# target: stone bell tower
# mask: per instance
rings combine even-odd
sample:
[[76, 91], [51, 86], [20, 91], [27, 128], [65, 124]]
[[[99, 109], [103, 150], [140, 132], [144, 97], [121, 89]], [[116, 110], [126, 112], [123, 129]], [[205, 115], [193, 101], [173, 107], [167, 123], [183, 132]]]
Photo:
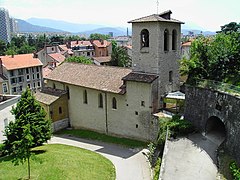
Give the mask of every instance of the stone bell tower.
[[159, 14], [155, 14], [130, 21], [129, 23], [132, 23], [132, 44], [133, 48], [132, 65], [133, 70], [137, 72], [141, 72], [159, 75], [158, 81], [158, 99], [166, 94], [166, 93], [179, 90], [179, 65], [178, 61], [180, 58], [180, 48], [181, 26], [182, 22], [171, 18], [172, 13], [170, 10]]

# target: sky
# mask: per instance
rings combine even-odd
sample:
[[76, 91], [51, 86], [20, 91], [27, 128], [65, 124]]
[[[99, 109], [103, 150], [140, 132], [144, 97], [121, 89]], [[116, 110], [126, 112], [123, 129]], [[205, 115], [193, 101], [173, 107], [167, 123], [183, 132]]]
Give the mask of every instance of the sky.
[[231, 22], [240, 22], [240, 0], [159, 0], [159, 5], [157, 9], [157, 0], [0, 0], [0, 6], [8, 9], [9, 13], [12, 17], [25, 20], [32, 17], [60, 20], [76, 23], [85, 24], [96, 24], [120, 27], [130, 27], [131, 25], [127, 23], [128, 21], [167, 10], [172, 10], [172, 18], [185, 22], [188, 24], [196, 24], [204, 30], [208, 30], [213, 31], [220, 30], [220, 26], [224, 25]]

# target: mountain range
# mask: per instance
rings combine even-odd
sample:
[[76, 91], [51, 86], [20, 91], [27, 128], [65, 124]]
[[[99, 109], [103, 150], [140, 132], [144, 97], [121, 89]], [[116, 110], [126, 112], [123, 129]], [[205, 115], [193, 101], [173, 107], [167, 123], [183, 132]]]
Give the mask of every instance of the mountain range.
[[[113, 31], [113, 35], [116, 36], [127, 35], [127, 28], [121, 27], [108, 27], [103, 25], [93, 24], [81, 24], [71, 23], [64, 21], [55, 20], [47, 19], [33, 18], [32, 18], [25, 20], [17, 19], [18, 23], [19, 31], [22, 32], [57, 32], [62, 33], [67, 32], [65, 33], [79, 34], [83, 34], [88, 36], [93, 33], [108, 34]], [[186, 35], [191, 31], [195, 34], [199, 34], [201, 33], [205, 35], [212, 35], [216, 33], [214, 32], [207, 31], [193, 23], [187, 23], [182, 26], [182, 32], [185, 36]], [[129, 33], [131, 36], [131, 29], [129, 29]]]

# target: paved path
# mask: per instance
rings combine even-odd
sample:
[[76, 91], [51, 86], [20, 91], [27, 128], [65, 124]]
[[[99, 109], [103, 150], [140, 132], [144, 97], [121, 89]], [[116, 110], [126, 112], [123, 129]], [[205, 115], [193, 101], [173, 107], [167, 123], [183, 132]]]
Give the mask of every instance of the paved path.
[[105, 143], [97, 141], [87, 140], [70, 136], [64, 135], [65, 136], [60, 136], [58, 137], [54, 136], [49, 142], [49, 143], [62, 144], [70, 145], [79, 147], [93, 151], [97, 152], [97, 153], [101, 154], [110, 160], [114, 164], [116, 171], [116, 179], [119, 180], [150, 180], [151, 178], [150, 167], [146, 157], [143, 155], [143, 151], [145, 153], [148, 151], [145, 149], [142, 150], [138, 149], [134, 149], [124, 148], [124, 147], [112, 144]]
[[199, 134], [194, 134], [186, 138], [180, 138], [176, 140], [167, 141], [167, 147], [166, 151], [167, 155], [165, 157], [163, 171], [160, 179], [167, 180], [196, 180], [194, 179], [201, 180], [216, 180], [217, 176], [217, 168], [215, 164], [216, 160], [216, 150], [219, 144], [211, 138], [206, 137]]

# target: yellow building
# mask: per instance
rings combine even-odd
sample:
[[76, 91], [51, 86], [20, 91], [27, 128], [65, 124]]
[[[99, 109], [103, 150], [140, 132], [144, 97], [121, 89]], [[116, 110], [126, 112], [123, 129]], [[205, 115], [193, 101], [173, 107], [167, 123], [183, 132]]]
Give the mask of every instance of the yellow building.
[[47, 114], [46, 116], [48, 120], [49, 119], [53, 121], [52, 122], [53, 131], [57, 131], [61, 129], [65, 128], [69, 126], [69, 122], [68, 117], [69, 116], [68, 111], [67, 95], [66, 91], [49, 88], [45, 88], [42, 90], [37, 92], [35, 95], [36, 101], [37, 99], [45, 110]]

